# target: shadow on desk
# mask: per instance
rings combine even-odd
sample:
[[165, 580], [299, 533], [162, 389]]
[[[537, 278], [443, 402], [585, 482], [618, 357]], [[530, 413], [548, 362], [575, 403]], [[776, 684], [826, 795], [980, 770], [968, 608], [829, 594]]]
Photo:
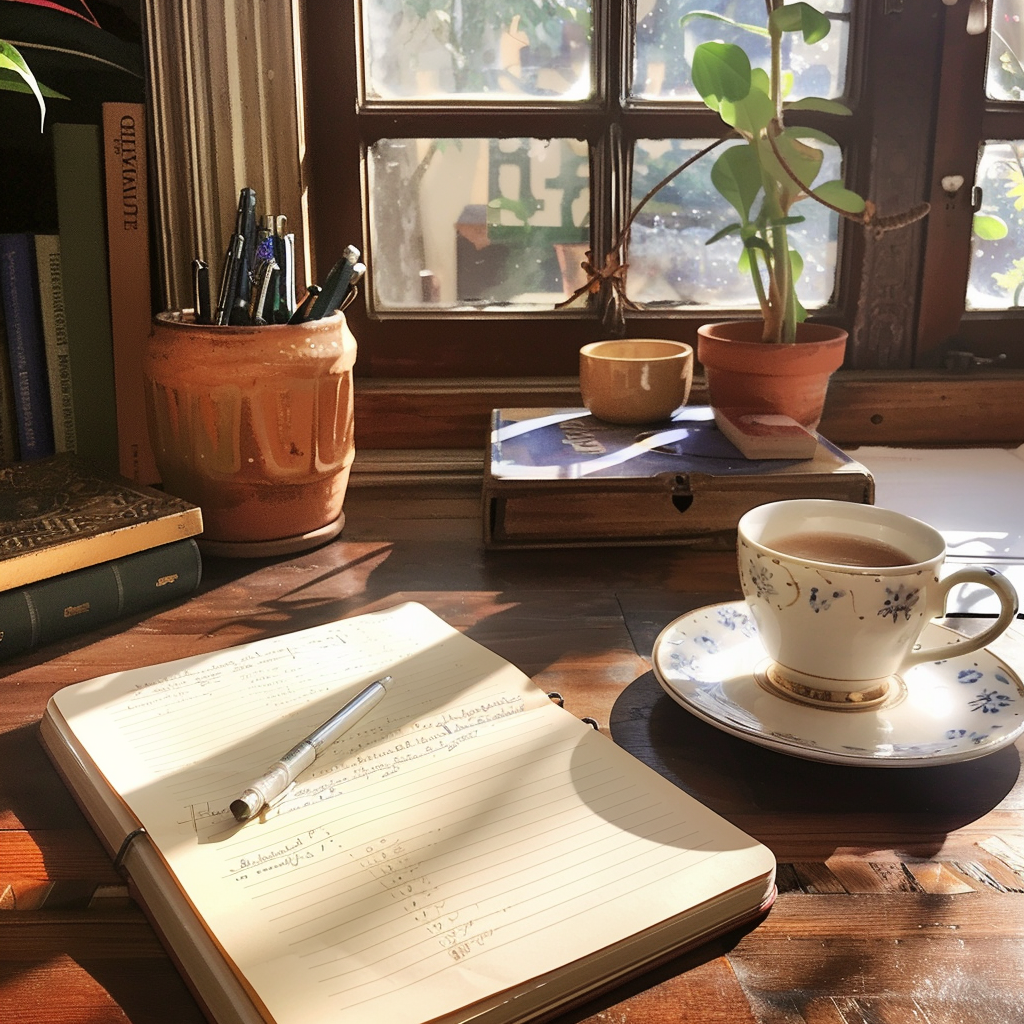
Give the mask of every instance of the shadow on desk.
[[[611, 738], [656, 771], [769, 846], [779, 858], [824, 860], [838, 848], [882, 846], [911, 850], [915, 856], [930, 857], [940, 848], [946, 835], [979, 819], [1000, 804], [1017, 782], [1021, 768], [1019, 751], [1015, 745], [963, 763], [923, 768], [886, 768], [854, 767], [807, 760], [763, 748], [723, 732], [688, 713], [664, 693], [652, 672], [647, 672], [625, 688], [616, 701], [610, 719]], [[800, 849], [787, 843], [789, 834], [802, 836]]]

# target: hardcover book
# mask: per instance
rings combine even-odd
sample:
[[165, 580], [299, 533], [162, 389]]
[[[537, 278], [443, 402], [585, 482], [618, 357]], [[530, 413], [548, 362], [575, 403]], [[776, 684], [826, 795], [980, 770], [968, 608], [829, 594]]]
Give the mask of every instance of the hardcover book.
[[488, 547], [532, 547], [667, 544], [726, 549], [735, 545], [735, 526], [743, 513], [762, 503], [796, 497], [818, 497], [872, 503], [874, 482], [866, 468], [819, 435], [810, 459], [747, 459], [716, 425], [709, 407], [689, 406], [677, 411], [671, 421], [639, 427], [615, 425], [599, 420], [584, 409], [494, 409], [483, 486], [483, 537]]
[[106, 231], [101, 134], [97, 125], [56, 123], [53, 127], [54, 155], [64, 295], [78, 454], [115, 473], [119, 466]]
[[20, 454], [17, 432], [17, 420], [5, 320], [2, 301], [0, 303], [0, 463], [15, 461]]
[[59, 235], [35, 235], [35, 246], [39, 286], [41, 314], [55, 446], [56, 452], [75, 453], [77, 446], [68, 344], [66, 314], [64, 299]]
[[0, 592], [0, 660], [151, 609], [194, 592], [200, 586], [201, 560], [197, 543], [189, 537], [23, 586]]
[[0, 234], [0, 294], [3, 302], [21, 458], [34, 460], [54, 453], [54, 444], [43, 338], [42, 334], [33, 235], [23, 234]]
[[142, 359], [152, 317], [151, 293], [145, 110], [143, 104], [106, 102], [102, 108], [106, 198], [106, 212], [117, 429], [121, 475], [149, 485], [160, 481], [148, 434]]
[[0, 592], [199, 534], [203, 528], [200, 508], [180, 498], [100, 472], [75, 457], [58, 455], [36, 461], [15, 463], [0, 467]]
[[[65, 687], [51, 698], [41, 724], [41, 740], [212, 1018], [220, 1024], [369, 1024], [508, 1024], [529, 1021], [564, 1009], [696, 943], [759, 917], [774, 894], [775, 861], [770, 851], [554, 702], [514, 666], [449, 626], [422, 605], [409, 603], [215, 653], [120, 673]], [[239, 825], [229, 806], [265, 769], [367, 685], [389, 675], [385, 698], [297, 777], [293, 788], [256, 818]]]

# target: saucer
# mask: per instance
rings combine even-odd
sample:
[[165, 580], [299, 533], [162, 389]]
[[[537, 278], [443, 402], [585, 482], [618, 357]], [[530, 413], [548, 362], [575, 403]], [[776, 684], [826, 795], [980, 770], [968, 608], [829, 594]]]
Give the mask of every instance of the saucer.
[[[653, 670], [665, 692], [686, 710], [727, 733], [777, 751], [809, 759], [856, 766], [913, 767], [947, 764], [980, 757], [1012, 743], [1024, 730], [1024, 685], [1018, 675], [986, 648], [962, 656], [914, 666], [895, 679], [885, 700], [867, 707], [824, 708], [807, 704], [778, 690], [767, 682], [771, 666], [745, 602], [741, 601], [703, 607], [670, 623], [655, 640]], [[929, 645], [955, 644], [961, 634], [934, 623], [927, 624], [920, 641]]]

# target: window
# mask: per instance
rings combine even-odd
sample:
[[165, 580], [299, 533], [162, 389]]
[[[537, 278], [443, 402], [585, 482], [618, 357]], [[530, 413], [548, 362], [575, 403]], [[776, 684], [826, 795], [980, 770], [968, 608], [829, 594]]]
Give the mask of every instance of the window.
[[[527, 377], [576, 374], [579, 345], [610, 335], [595, 301], [554, 308], [579, 282], [570, 278], [583, 248], [608, 252], [630, 209], [674, 162], [725, 132], [717, 116], [700, 105], [689, 83], [688, 55], [699, 38], [722, 37], [727, 27], [696, 19], [679, 28], [680, 15], [695, 8], [727, 10], [739, 20], [763, 21], [763, 0], [461, 0], [367, 0], [351, 5], [310, 0], [307, 4], [309, 169], [315, 246], [320, 266], [330, 265], [349, 241], [368, 251], [373, 294], [351, 310], [363, 377]], [[993, 269], [971, 268], [971, 193], [981, 141], [992, 143], [980, 171], [984, 201], [996, 198], [986, 170], [1024, 140], [1017, 44], [996, 35], [968, 35], [969, 0], [880, 0], [872, 3], [818, 2], [833, 22], [826, 59], [803, 67], [795, 88], [845, 98], [854, 114], [846, 118], [806, 112], [800, 122], [827, 131], [841, 146], [830, 158], [854, 189], [871, 198], [884, 218], [929, 201], [933, 210], [926, 220], [889, 232], [842, 227], [826, 214], [805, 225], [813, 258], [800, 294], [815, 316], [850, 328], [847, 367], [888, 370], [943, 366], [949, 348], [1005, 349], [1017, 315], [1012, 303], [988, 307], [979, 297], [993, 292]], [[727, 252], [703, 245], [721, 216], [710, 203], [707, 160], [652, 201], [632, 229], [628, 293], [642, 308], [626, 314], [626, 335], [692, 339], [699, 323], [751, 312]], [[1020, 4], [995, 0], [992, 20], [1009, 17]], [[940, 182], [960, 175], [965, 184], [951, 193]], [[1008, 365], [1024, 365], [1019, 353], [1008, 351]]]

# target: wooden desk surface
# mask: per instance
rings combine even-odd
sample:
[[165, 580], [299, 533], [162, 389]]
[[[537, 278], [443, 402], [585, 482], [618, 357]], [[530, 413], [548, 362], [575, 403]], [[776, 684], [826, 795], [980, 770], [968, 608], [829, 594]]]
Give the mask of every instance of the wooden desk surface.
[[692, 717], [663, 695], [650, 670], [651, 645], [661, 628], [687, 609], [739, 596], [732, 554], [661, 549], [483, 552], [473, 492], [389, 505], [373, 491], [356, 490], [347, 499], [348, 526], [342, 539], [317, 551], [278, 560], [207, 560], [201, 593], [189, 601], [0, 665], [0, 1022], [165, 1024], [200, 1022], [202, 1014], [38, 744], [36, 727], [48, 696], [64, 685], [107, 672], [197, 654], [415, 598], [534, 677], [545, 689], [560, 691], [574, 714], [593, 716], [616, 741], [771, 847], [779, 862], [779, 899], [765, 921], [676, 960], [558, 1020], [660, 1024], [1009, 1024], [1024, 1021], [1024, 784], [1019, 776], [1024, 743], [960, 765], [918, 769], [853, 768], [795, 759], [733, 738]]

